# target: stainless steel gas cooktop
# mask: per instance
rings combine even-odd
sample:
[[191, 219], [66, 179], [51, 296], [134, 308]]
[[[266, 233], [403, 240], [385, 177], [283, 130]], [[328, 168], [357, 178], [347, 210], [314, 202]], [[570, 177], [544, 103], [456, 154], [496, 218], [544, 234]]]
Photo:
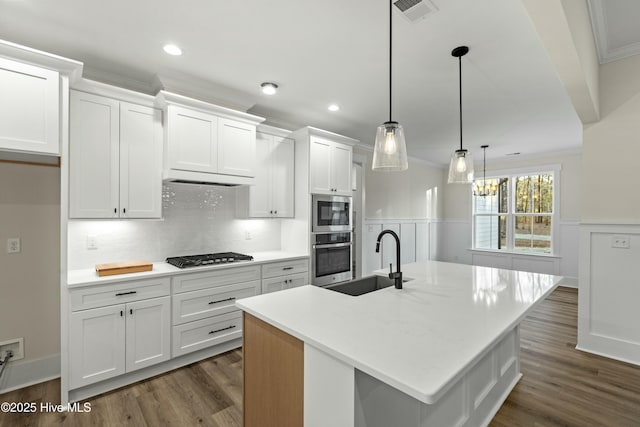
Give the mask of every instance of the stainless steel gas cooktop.
[[232, 252], [224, 252], [218, 253], [172, 257], [167, 258], [165, 261], [179, 268], [185, 268], [208, 265], [213, 265], [231, 263], [239, 261], [248, 261], [253, 260], [253, 256]]

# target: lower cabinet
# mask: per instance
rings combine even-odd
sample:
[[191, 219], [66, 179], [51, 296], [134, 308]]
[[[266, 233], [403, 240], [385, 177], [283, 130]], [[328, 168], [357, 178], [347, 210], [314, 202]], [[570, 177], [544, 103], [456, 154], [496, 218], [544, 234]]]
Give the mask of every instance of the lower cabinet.
[[[181, 361], [195, 360], [200, 356], [188, 354], [203, 350], [207, 354], [214, 354], [218, 345], [228, 343], [220, 349], [240, 344], [244, 329], [242, 313], [235, 305], [237, 299], [309, 284], [309, 259], [305, 257], [267, 263], [238, 265], [212, 270], [107, 284], [78, 287], [69, 290], [69, 319], [68, 358], [69, 374], [68, 387], [70, 395], [85, 397], [109, 390], [127, 383], [125, 374], [184, 356]], [[158, 373], [181, 365], [171, 361], [148, 371]]]
[[262, 280], [261, 287], [262, 293], [268, 293], [282, 290], [309, 284], [308, 259], [306, 258], [264, 264], [262, 268]]
[[170, 296], [166, 296], [73, 312], [70, 317], [70, 388], [80, 387], [168, 360], [170, 356]]
[[260, 271], [260, 266], [254, 266], [233, 267], [213, 271], [175, 276], [172, 280], [173, 295], [172, 324], [172, 357], [176, 357], [242, 337], [243, 328], [241, 311], [236, 308], [235, 300], [261, 294]]

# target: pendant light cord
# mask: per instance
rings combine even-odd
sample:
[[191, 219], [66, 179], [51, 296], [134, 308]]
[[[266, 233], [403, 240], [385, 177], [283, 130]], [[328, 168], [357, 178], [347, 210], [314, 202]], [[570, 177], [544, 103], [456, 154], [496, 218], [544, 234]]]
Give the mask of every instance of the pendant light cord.
[[486, 191], [486, 150], [487, 146], [483, 147], [483, 185], [485, 188]]
[[458, 56], [459, 62], [459, 117], [460, 139], [460, 149], [462, 152], [463, 148], [463, 138], [462, 134], [463, 130], [462, 123], [462, 75], [461, 56]]
[[392, 4], [393, 6], [392, 0], [389, 0], [389, 59], [389, 122], [393, 121], [392, 120]]

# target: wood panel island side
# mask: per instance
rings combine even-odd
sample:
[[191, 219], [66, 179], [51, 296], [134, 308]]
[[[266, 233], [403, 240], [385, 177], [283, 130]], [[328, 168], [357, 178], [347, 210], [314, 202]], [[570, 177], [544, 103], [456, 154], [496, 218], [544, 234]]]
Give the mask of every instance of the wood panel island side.
[[244, 426], [390, 426], [403, 427], [432, 426], [482, 426], [488, 424], [521, 376], [519, 366], [519, 324], [529, 311], [556, 288], [562, 277], [534, 273], [431, 261], [425, 261], [401, 266], [406, 278], [413, 278], [400, 290], [390, 287], [356, 297], [313, 286], [307, 286], [240, 300], [235, 304], [244, 311]]

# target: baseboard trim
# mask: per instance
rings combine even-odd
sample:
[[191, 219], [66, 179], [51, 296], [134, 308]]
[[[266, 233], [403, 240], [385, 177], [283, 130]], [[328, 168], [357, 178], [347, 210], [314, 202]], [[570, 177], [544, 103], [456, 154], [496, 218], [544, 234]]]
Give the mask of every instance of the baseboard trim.
[[598, 356], [615, 360], [633, 365], [640, 366], [640, 360], [616, 355], [617, 354], [610, 354], [609, 352], [591, 348], [579, 344], [575, 346], [576, 350], [587, 353], [593, 354]]
[[578, 289], [579, 287], [579, 279], [574, 277], [572, 277], [564, 276], [564, 277], [560, 282], [558, 285], [564, 287], [570, 288], [574, 288]]
[[60, 377], [60, 369], [61, 365], [60, 353], [42, 358], [30, 360], [21, 360], [13, 362], [9, 361], [0, 380], [0, 394], [2, 394], [50, 380]]

